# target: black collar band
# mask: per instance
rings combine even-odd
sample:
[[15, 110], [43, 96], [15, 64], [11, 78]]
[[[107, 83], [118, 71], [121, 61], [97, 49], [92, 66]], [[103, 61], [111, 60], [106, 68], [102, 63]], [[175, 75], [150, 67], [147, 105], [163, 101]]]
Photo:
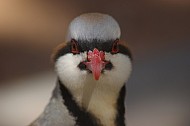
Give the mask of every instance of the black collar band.
[[[80, 107], [73, 98], [73, 97], [70, 92], [64, 85], [60, 80], [58, 80], [58, 84], [59, 84], [62, 97], [64, 101], [63, 103], [67, 108], [69, 110], [70, 114], [76, 118], [76, 125], [79, 126], [101, 126], [101, 125], [100, 121], [96, 118], [92, 114], [88, 112], [83, 108]], [[125, 85], [124, 85], [120, 91], [119, 96], [117, 100], [117, 110], [116, 121], [115, 119], [116, 126], [125, 126], [125, 106], [124, 106], [126, 90]]]
[[101, 125], [97, 122], [99, 122], [93, 115], [88, 112], [86, 112], [83, 108], [79, 107], [79, 106], [73, 98], [73, 97], [69, 91], [64, 85], [64, 83], [63, 85], [59, 79], [58, 81], [60, 88], [62, 97], [64, 101], [63, 103], [67, 108], [69, 110], [70, 114], [76, 118], [76, 125], [79, 126], [99, 126]]

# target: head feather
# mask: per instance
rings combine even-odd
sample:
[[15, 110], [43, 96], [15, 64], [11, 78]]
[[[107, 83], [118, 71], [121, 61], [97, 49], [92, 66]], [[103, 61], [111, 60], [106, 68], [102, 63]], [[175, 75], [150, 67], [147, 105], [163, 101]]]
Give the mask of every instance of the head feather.
[[121, 33], [119, 25], [116, 20], [112, 17], [106, 14], [96, 13], [86, 13], [88, 14], [83, 14], [77, 17], [70, 23], [67, 36], [67, 41], [72, 40], [70, 39], [81, 40], [87, 40], [89, 41], [94, 39], [103, 40], [114, 40], [121, 37], [120, 36]]

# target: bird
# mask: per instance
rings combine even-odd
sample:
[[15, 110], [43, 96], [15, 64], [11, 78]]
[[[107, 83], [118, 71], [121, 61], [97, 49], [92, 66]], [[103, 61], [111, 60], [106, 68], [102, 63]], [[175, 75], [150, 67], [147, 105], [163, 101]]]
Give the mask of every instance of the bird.
[[125, 42], [120, 39], [121, 35], [121, 30], [117, 21], [111, 15], [100, 13], [84, 13], [73, 19], [68, 27], [68, 29], [65, 42], [61, 43], [54, 51], [53, 56], [53, 60], [57, 77], [56, 85], [53, 91], [49, 102], [40, 116], [29, 125], [31, 126], [126, 126], [126, 100], [126, 83], [130, 76], [132, 69], [132, 54]]

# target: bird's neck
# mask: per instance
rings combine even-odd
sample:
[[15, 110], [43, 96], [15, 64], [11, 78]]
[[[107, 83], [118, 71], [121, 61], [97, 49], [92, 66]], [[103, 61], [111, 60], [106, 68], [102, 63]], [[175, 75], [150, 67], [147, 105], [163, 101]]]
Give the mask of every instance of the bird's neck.
[[67, 106], [68, 109], [73, 116], [77, 117], [77, 122], [79, 125], [83, 125], [100, 126], [98, 125], [105, 126], [125, 126], [125, 107], [124, 103], [125, 99], [125, 85], [124, 85], [120, 88], [110, 88], [100, 83], [97, 83], [96, 85], [92, 83], [84, 85], [82, 89], [80, 87], [79, 90], [75, 90], [75, 94], [72, 90], [71, 92], [59, 79], [59, 85], [61, 93], [61, 95], [64, 101], [64, 105]]

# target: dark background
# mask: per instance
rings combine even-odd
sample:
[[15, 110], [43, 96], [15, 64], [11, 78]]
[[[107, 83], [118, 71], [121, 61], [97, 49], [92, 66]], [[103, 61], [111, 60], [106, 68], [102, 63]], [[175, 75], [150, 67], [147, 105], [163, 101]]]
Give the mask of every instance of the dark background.
[[134, 58], [132, 75], [128, 83], [128, 95], [127, 99], [128, 113], [128, 126], [190, 126], [190, 32], [190, 0], [184, 0], [117, 0], [113, 1], [107, 0], [99, 0], [95, 1], [85, 0], [76, 1], [72, 0], [64, 0], [60, 1], [56, 0], [43, 2], [30, 0], [26, 1], [0, 0], [0, 126], [22, 125], [26, 125], [34, 119], [43, 109], [48, 100], [56, 78], [53, 70], [53, 66], [50, 62], [50, 56], [53, 48], [57, 46], [59, 43], [64, 42], [65, 36], [69, 22], [75, 17], [83, 13], [90, 12], [97, 12], [106, 13], [113, 16], [119, 22], [122, 32], [122, 39], [126, 41], [130, 48]]

